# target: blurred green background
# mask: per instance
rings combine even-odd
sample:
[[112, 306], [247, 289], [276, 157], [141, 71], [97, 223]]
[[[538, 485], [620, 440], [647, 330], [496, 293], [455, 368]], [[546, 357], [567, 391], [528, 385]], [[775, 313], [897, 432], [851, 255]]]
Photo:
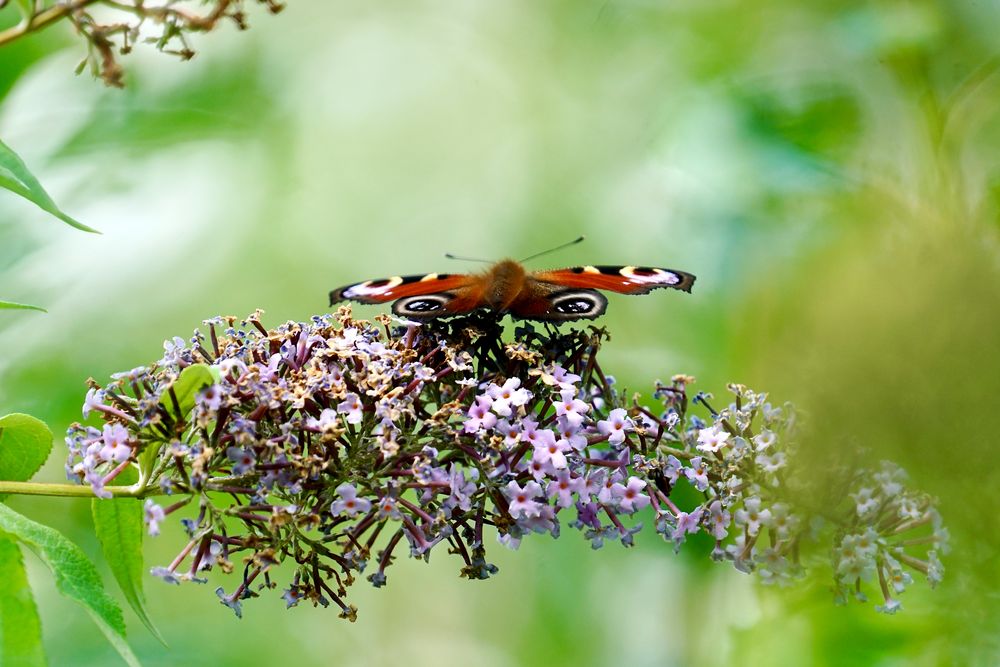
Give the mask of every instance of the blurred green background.
[[[199, 56], [185, 64], [143, 48], [125, 59], [128, 88], [119, 92], [72, 71], [83, 50], [64, 24], [0, 49], [0, 137], [23, 157], [68, 214], [105, 232], [100, 237], [74, 231], [12, 195], [0, 193], [0, 297], [47, 306], [49, 313], [8, 313], [0, 316], [0, 413], [25, 411], [45, 419], [57, 434], [79, 416], [85, 381], [158, 359], [164, 338], [188, 334], [204, 317], [266, 309], [266, 324], [323, 313], [329, 288], [382, 275], [462, 270], [442, 253], [521, 257], [586, 233], [587, 243], [533, 263], [538, 268], [588, 263], [653, 264], [697, 273], [695, 293], [613, 298], [604, 322], [614, 334], [603, 362], [630, 389], [682, 372], [699, 376], [697, 388], [722, 394], [725, 381], [741, 381], [804, 410], [804, 442], [821, 477], [824, 454], [858, 444], [909, 469], [913, 483], [937, 496], [954, 539], [944, 584], [931, 593], [921, 581], [904, 594], [904, 613], [886, 618], [865, 605], [835, 608], [824, 577], [794, 590], [767, 590], [694, 547], [680, 555], [650, 534], [631, 552], [612, 544], [597, 553], [571, 529], [559, 540], [528, 538], [518, 554], [492, 548], [501, 575], [485, 583], [464, 581], [443, 552], [427, 564], [402, 560], [390, 570], [387, 589], [355, 585], [356, 625], [309, 606], [286, 611], [277, 594], [247, 603], [240, 622], [212, 594], [220, 574], [206, 587], [146, 583], [151, 610], [171, 646], [165, 650], [130, 616], [130, 641], [146, 665], [328, 664], [347, 665], [846, 665], [997, 664], [1000, 660], [1000, 500], [997, 446], [1000, 406], [1000, 72], [1000, 6], [971, 0], [802, 3], [783, 1], [339, 2], [292, 1], [278, 18], [253, 11], [247, 34], [226, 28], [196, 40]], [[43, 570], [32, 569], [52, 665], [107, 665], [119, 660], [81, 610], [58, 596]], [[87, 501], [14, 498], [11, 506], [63, 530], [97, 559]], [[166, 564], [182, 544], [173, 524], [146, 545], [149, 564]], [[38, 478], [62, 481], [61, 443]]]

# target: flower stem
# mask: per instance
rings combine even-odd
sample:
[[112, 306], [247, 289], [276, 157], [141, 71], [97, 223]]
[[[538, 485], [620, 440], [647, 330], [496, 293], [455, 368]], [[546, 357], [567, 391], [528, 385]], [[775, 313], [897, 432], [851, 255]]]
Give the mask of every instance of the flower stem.
[[[90, 486], [71, 484], [28, 482], [6, 481], [0, 481], [0, 494], [9, 494], [70, 497], [95, 497], [94, 493]], [[140, 498], [149, 495], [159, 495], [159, 489], [152, 490], [129, 486], [113, 486], [105, 488], [115, 497], [133, 497]]]
[[[9, 494], [61, 497], [96, 497], [91, 487], [86, 485], [58, 483], [24, 482], [0, 480], [0, 495]], [[109, 486], [104, 488], [115, 497], [121, 497], [144, 498], [154, 496], [169, 495], [157, 485], [144, 487], [139, 484], [128, 486]], [[216, 483], [209, 483], [204, 486], [206, 491], [230, 491], [229, 487], [221, 486]]]

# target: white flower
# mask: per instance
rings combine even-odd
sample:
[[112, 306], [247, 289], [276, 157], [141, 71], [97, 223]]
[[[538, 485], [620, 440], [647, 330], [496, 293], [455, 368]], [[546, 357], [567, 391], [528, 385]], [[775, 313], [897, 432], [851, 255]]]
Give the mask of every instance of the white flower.
[[698, 437], [698, 444], [696, 448], [701, 451], [708, 453], [715, 453], [725, 446], [730, 434], [718, 425], [708, 428], [700, 429]]
[[769, 524], [771, 517], [771, 512], [767, 509], [761, 509], [761, 499], [757, 497], [749, 497], [744, 502], [744, 508], [736, 511], [735, 518], [737, 525], [746, 525], [748, 534], [752, 536], [757, 534], [762, 526]]
[[769, 448], [776, 440], [776, 434], [772, 431], [765, 429], [759, 434], [753, 437], [752, 439], [755, 446], [758, 451], [763, 451]]

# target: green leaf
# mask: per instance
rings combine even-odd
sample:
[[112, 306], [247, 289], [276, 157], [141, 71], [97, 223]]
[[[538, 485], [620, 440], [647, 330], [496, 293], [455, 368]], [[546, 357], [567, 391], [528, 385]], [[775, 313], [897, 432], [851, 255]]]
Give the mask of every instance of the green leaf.
[[0, 140], [0, 186], [20, 195], [34, 203], [42, 209], [70, 225], [81, 230], [96, 233], [100, 232], [75, 220], [60, 210], [55, 203], [16, 153]]
[[[45, 423], [30, 415], [15, 413], [0, 418], [0, 479], [12, 481], [27, 481], [39, 470], [51, 452], [53, 435]], [[5, 496], [0, 496], [1, 502]]]
[[0, 529], [9, 533], [36, 554], [53, 573], [57, 589], [65, 596], [81, 604], [128, 665], [137, 667], [140, 663], [125, 641], [125, 624], [121, 609], [107, 593], [95, 567], [79, 547], [53, 528], [35, 522], [0, 503]]
[[[94, 498], [91, 502], [95, 529], [105, 558], [126, 600], [146, 627], [162, 644], [167, 644], [149, 617], [146, 609], [142, 583], [144, 571], [142, 549], [144, 527], [142, 502], [136, 498], [124, 498], [101, 499]], [[128, 484], [136, 480], [121, 479], [121, 484]], [[135, 469], [130, 469], [131, 474], [135, 476]], [[115, 482], [124, 476], [124, 472]]]
[[40, 620], [24, 567], [21, 549], [6, 534], [0, 533], [0, 580], [3, 584], [0, 588], [0, 664], [24, 667], [46, 666], [47, 662], [43, 649]]
[[0, 310], [10, 309], [23, 310], [34, 310], [43, 312], [47, 312], [45, 309], [38, 306], [5, 301], [0, 300]]
[[215, 383], [217, 378], [206, 364], [194, 364], [184, 369], [178, 377], [172, 388], [180, 410], [180, 414], [175, 414], [176, 409], [168, 391], [161, 397], [160, 402], [169, 412], [180, 420], [194, 408], [196, 396], [202, 389]]

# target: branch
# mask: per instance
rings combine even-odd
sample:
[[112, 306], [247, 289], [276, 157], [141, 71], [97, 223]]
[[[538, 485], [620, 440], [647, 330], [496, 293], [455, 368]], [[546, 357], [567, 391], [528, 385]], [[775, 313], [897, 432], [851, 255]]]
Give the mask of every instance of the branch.
[[[169, 0], [155, 6], [147, 6], [143, 0], [67, 0], [37, 11], [16, 26], [0, 33], [0, 47], [65, 18], [72, 23], [77, 33], [87, 44], [87, 56], [78, 68], [78, 72], [89, 66], [95, 75], [103, 79], [108, 86], [121, 87], [123, 71], [116, 61], [116, 55], [129, 53], [140, 38], [140, 28], [154, 24], [158, 26], [160, 34], [144, 39], [161, 51], [188, 60], [196, 54], [186, 39], [187, 34], [210, 32], [223, 20], [229, 19], [241, 30], [248, 28], [243, 7], [248, 0], [211, 0], [211, 8], [200, 14], [172, 6]], [[96, 3], [118, 13], [114, 21], [98, 21], [87, 8]], [[273, 14], [280, 12], [285, 6], [278, 0], [254, 0], [258, 4], [262, 4]]]
[[19, 24], [0, 33], [0, 47], [30, 33], [40, 30], [72, 13], [100, 0], [77, 0], [67, 4], [60, 4], [37, 12]]

